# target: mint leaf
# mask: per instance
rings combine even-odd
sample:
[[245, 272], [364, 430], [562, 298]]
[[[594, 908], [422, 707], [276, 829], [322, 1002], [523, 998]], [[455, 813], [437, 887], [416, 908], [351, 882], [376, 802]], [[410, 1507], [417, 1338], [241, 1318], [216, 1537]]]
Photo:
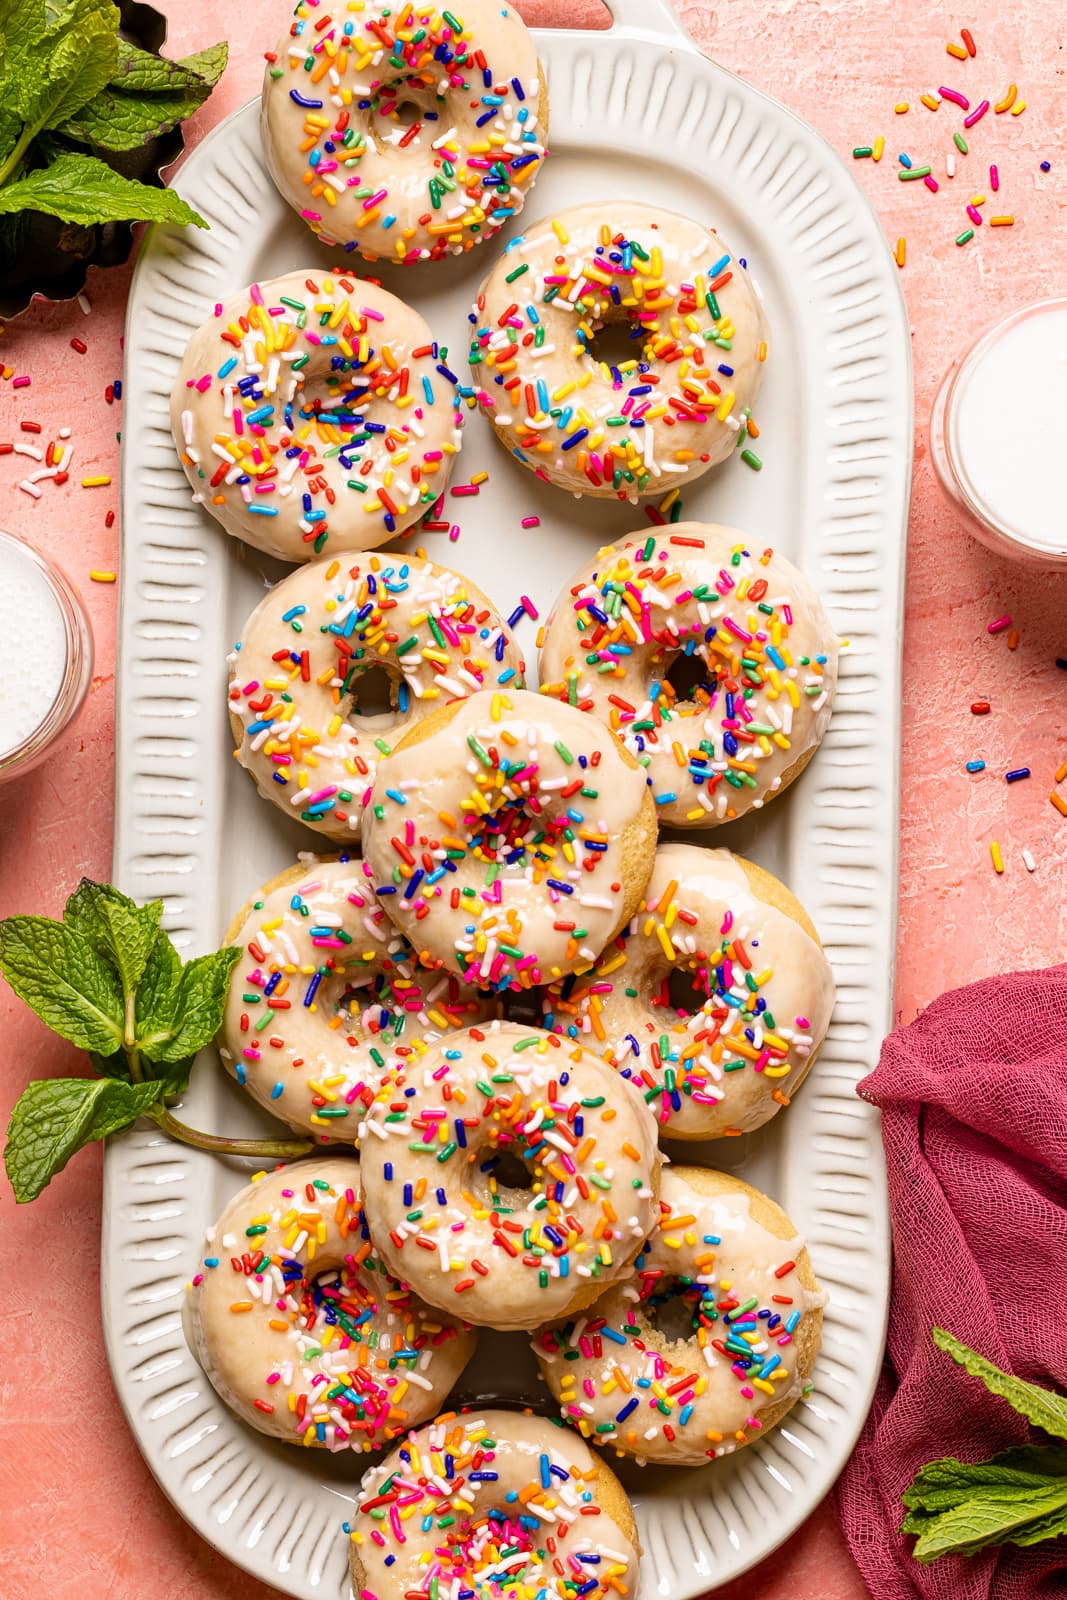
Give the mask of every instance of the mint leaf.
[[187, 1055], [173, 1062], [153, 1062], [146, 1060], [144, 1066], [146, 1074], [157, 1086], [165, 1096], [173, 1098], [182, 1094], [187, 1089], [192, 1068], [195, 1061], [195, 1055]]
[[0, 923], [0, 969], [18, 996], [54, 1031], [79, 1047], [109, 1055], [122, 1043], [124, 1003], [118, 976], [82, 935], [60, 923], [36, 916], [15, 916]]
[[134, 1085], [107, 1079], [55, 1079], [31, 1083], [17, 1101], [11, 1117], [4, 1154], [5, 1167], [18, 1203], [34, 1200], [79, 1148], [127, 1126], [158, 1099], [159, 1087], [155, 1084]]
[[1050, 1478], [1067, 1477], [1067, 1451], [1059, 1446], [1041, 1446], [1034, 1445], [1013, 1448], [996, 1454], [988, 1462], [968, 1463], [950, 1457], [932, 1461], [921, 1468], [902, 1497], [903, 1504], [911, 1511], [930, 1515], [957, 1505], [973, 1494], [1005, 1493], [1023, 1494], [1032, 1489], [1047, 1487]]
[[126, 95], [109, 86], [80, 110], [78, 114], [63, 125], [61, 131], [66, 135], [114, 152], [137, 148], [169, 130], [192, 115], [211, 93], [211, 85], [198, 80], [195, 88], [182, 90], [170, 95]]
[[116, 967], [126, 993], [134, 991], [140, 982], [157, 936], [163, 907], [159, 900], [139, 906], [112, 886], [98, 884], [84, 877], [77, 890], [67, 901], [64, 916], [65, 923], [91, 942]]
[[49, 167], [35, 171], [0, 189], [0, 212], [15, 212], [26, 209], [41, 211], [65, 221], [84, 224], [107, 221], [134, 220], [169, 222], [184, 225], [191, 223], [206, 228], [208, 224], [171, 189], [158, 189], [124, 178], [93, 156], [71, 153], [58, 157]]
[[175, 1062], [186, 1056], [192, 1056], [215, 1037], [221, 1024], [232, 971], [241, 954], [239, 949], [232, 947], [191, 960], [182, 970], [175, 1011], [177, 1032], [165, 1042], [144, 1050], [156, 1062]]
[[178, 60], [177, 65], [214, 87], [220, 79], [228, 64], [228, 45], [226, 41], [221, 42]]
[[135, 1035], [138, 1046], [150, 1057], [155, 1047], [169, 1040], [172, 1034], [182, 969], [180, 959], [166, 933], [160, 930], [150, 952], [137, 992], [135, 1002]]
[[120, 41], [118, 69], [111, 83], [62, 126], [63, 133], [114, 152], [136, 148], [188, 118], [206, 100], [225, 67], [228, 53], [225, 42], [178, 61], [165, 60]]
[[99, 1076], [122, 1081], [130, 1082], [129, 1061], [125, 1049], [120, 1049], [106, 1056], [96, 1052], [89, 1052], [90, 1061], [94, 1070]]
[[1000, 1496], [979, 1493], [955, 1508], [931, 1519], [919, 1534], [913, 1553], [916, 1560], [926, 1564], [946, 1554], [969, 1555], [991, 1545], [1015, 1541], [1018, 1535], [1025, 1542], [1037, 1542], [1025, 1538], [1029, 1526], [1040, 1520], [1061, 1518], [1067, 1510], [1067, 1483], [1061, 1481], [1039, 1490], [1031, 1489], [1024, 1494]]
[[72, 116], [108, 83], [117, 67], [119, 11], [109, 0], [79, 0], [61, 13], [53, 26], [41, 32], [38, 21], [40, 7], [30, 5], [24, 25], [17, 15], [4, 30], [9, 55], [5, 92], [22, 121], [39, 129], [57, 126]]
[[1062, 1439], [1067, 1439], [1067, 1398], [1004, 1372], [979, 1354], [962, 1343], [944, 1329], [935, 1328], [931, 1331], [934, 1343], [971, 1375], [980, 1378], [990, 1392], [1008, 1401], [1012, 1408], [1033, 1424]]
[[212, 88], [220, 77], [227, 63], [228, 49], [224, 42], [182, 59], [170, 60], [142, 50], [125, 40], [119, 40], [117, 67], [111, 81], [112, 85], [126, 94], [165, 93], [193, 89], [202, 81]]

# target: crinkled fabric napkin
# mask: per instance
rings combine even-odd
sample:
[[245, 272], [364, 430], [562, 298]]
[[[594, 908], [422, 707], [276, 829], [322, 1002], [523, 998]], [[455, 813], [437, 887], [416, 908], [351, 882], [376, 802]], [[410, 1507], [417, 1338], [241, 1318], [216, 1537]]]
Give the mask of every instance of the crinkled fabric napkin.
[[931, 1344], [930, 1329], [939, 1324], [1008, 1372], [1042, 1385], [1067, 1392], [1067, 965], [1046, 971], [1008, 974], [948, 993], [885, 1041], [877, 1069], [861, 1084], [859, 1094], [881, 1108], [894, 1240], [894, 1266], [886, 1358], [870, 1416], [835, 1494], [847, 1539], [874, 1600], [1067, 1600], [1067, 1537], [1025, 1550], [1006, 1545], [966, 1559], [950, 1556], [923, 1567], [910, 1556], [911, 1543], [896, 1532], [903, 1514], [899, 1497], [923, 1463], [948, 1454], [972, 1462], [1025, 1442], [1050, 1442]]

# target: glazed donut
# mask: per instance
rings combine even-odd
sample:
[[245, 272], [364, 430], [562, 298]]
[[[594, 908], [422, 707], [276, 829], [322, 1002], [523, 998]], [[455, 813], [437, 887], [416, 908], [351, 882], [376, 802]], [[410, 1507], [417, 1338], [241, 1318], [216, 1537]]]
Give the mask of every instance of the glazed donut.
[[418, 521], [443, 491], [461, 441], [462, 418], [456, 402], [456, 378], [441, 359], [429, 328], [417, 312], [374, 283], [310, 268], [252, 287], [218, 308], [193, 335], [183, 356], [171, 398], [171, 427], [195, 499], [233, 536], [289, 563], [376, 547]]
[[407, 263], [461, 254], [489, 238], [521, 210], [545, 154], [549, 101], [533, 41], [516, 9], [500, 0], [462, 0], [454, 13], [419, 0], [362, 0], [358, 7], [335, 5], [332, 11], [309, 0], [301, 0], [291, 28], [269, 59], [263, 87], [262, 132], [269, 170], [281, 194], [323, 241], [357, 251], [366, 259]]
[[269, 881], [232, 921], [224, 942], [242, 946], [242, 958], [232, 972], [219, 1038], [221, 1060], [256, 1101], [294, 1128], [312, 1133], [324, 1141], [354, 1141], [364, 1106], [371, 1103], [382, 1075], [412, 1052], [412, 1039], [429, 1042], [488, 1017], [489, 1006], [451, 974], [421, 971], [406, 940], [391, 925], [375, 898], [359, 859], [322, 861], [309, 856]]
[[192, 1346], [210, 1381], [228, 1406], [256, 1429], [285, 1441], [329, 1449], [376, 1450], [440, 1409], [473, 1352], [477, 1335], [460, 1321], [422, 1305], [411, 1292], [388, 1277], [370, 1241], [361, 1211], [359, 1165], [351, 1156], [310, 1158], [261, 1176], [235, 1195], [207, 1235], [203, 1261], [190, 1286], [189, 1327]]
[[403, 1600], [407, 1597], [497, 1596], [511, 1600], [538, 1597], [548, 1600], [615, 1600], [636, 1595], [640, 1548], [632, 1507], [619, 1481], [578, 1436], [534, 1415], [490, 1410], [446, 1416], [411, 1434], [364, 1477], [351, 1522], [350, 1564], [353, 1594], [364, 1600]]
[[[472, 315], [471, 368], [481, 404], [492, 416], [496, 438], [540, 477], [577, 495], [634, 500], [693, 481], [728, 457], [746, 435], [748, 417], [759, 393], [768, 335], [761, 302], [749, 275], [718, 236], [694, 220], [643, 205], [612, 202], [574, 208], [540, 222], [509, 243], [483, 284]], [[600, 359], [596, 335], [612, 323], [629, 327], [633, 355]]]
[[593, 1055], [535, 1028], [498, 1021], [441, 1040], [384, 1085], [360, 1128], [365, 1202], [371, 1232], [387, 1266], [428, 1301], [498, 1330], [533, 1327], [587, 1304], [607, 1284], [626, 1274], [658, 1214], [659, 1158], [655, 1126], [637, 1094]]
[[682, 828], [713, 826], [757, 809], [786, 788], [807, 765], [827, 729], [837, 680], [838, 640], [810, 583], [788, 560], [735, 529], [696, 523], [678, 523], [657, 533], [635, 534], [600, 551], [560, 596], [547, 625], [540, 665], [541, 692], [579, 705], [614, 729], [646, 768], [661, 824]]
[[615, 737], [579, 712], [525, 693], [483, 693], [421, 721], [381, 765], [363, 824], [364, 851], [392, 921], [433, 958], [482, 988], [525, 989], [592, 964], [608, 939], [636, 911], [650, 871], [655, 840], [655, 815], [642, 772]]
[[[729, 852], [680, 844], [660, 844], [642, 909], [587, 976], [556, 985], [546, 998], [545, 1025], [598, 1052], [637, 1086], [661, 1125], [662, 1137], [684, 1140], [710, 1139], [754, 1131], [786, 1105], [814, 1062], [829, 1025], [835, 997], [834, 975], [806, 911], [786, 887], [764, 869]], [[671, 1000], [672, 975], [684, 975], [692, 1009]]]
[[[662, 1220], [638, 1260], [635, 1277], [608, 1290], [580, 1320], [542, 1331], [534, 1340], [535, 1355], [565, 1419], [603, 1447], [613, 1445], [620, 1454], [671, 1466], [692, 1465], [736, 1451], [778, 1423], [807, 1389], [819, 1348], [825, 1296], [816, 1281], [803, 1240], [776, 1203], [731, 1174], [679, 1166], [664, 1171], [661, 1194]], [[685, 1332], [674, 1336], [659, 1325], [660, 1309], [672, 1304], [683, 1312]]]
[[[241, 639], [230, 656], [229, 712], [238, 761], [249, 770], [264, 798], [326, 837], [350, 843], [359, 835], [364, 802], [371, 789], [379, 760], [436, 706], [476, 691], [523, 683], [524, 661], [490, 602], [469, 578], [412, 556], [372, 555], [361, 561], [320, 560], [290, 574], [261, 601], [245, 625]], [[357, 695], [374, 683], [363, 679], [376, 668], [388, 679], [391, 710], [359, 712]]]

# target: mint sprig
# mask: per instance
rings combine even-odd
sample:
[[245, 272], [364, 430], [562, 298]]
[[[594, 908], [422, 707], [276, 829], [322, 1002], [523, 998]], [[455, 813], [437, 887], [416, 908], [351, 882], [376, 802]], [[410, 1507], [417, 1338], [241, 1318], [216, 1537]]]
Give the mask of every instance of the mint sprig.
[[170, 130], [204, 103], [225, 67], [228, 47], [223, 43], [172, 63], [119, 39], [120, 11], [110, 0], [0, 0], [0, 215], [16, 216], [27, 211], [43, 212], [74, 224], [140, 220], [207, 225], [176, 193], [121, 176], [100, 156], [84, 151], [127, 152]]
[[[969, 1556], [982, 1549], [1005, 1543], [1027, 1546], [1067, 1533], [1067, 1450], [1061, 1445], [1027, 1445], [998, 1453], [984, 1463], [965, 1463], [948, 1456], [923, 1466], [901, 1498], [907, 1511], [899, 1531], [916, 1536], [913, 1556], [924, 1564], [946, 1555]], [[931, 1332], [935, 1345], [1031, 1423], [1058, 1438], [1067, 1440], [1067, 1398], [1004, 1372], [940, 1327]]]
[[214, 1038], [221, 1024], [231, 974], [240, 952], [232, 947], [183, 963], [161, 925], [162, 901], [139, 905], [111, 886], [84, 879], [67, 902], [62, 922], [27, 914], [0, 921], [0, 970], [15, 992], [54, 1032], [88, 1052], [95, 1077], [32, 1081], [16, 1103], [9, 1125], [3, 1161], [18, 1202], [34, 1200], [78, 1150], [147, 1116], [173, 1139], [217, 1153], [281, 1160], [311, 1152], [312, 1141], [231, 1140], [192, 1129], [176, 1118], [167, 1103], [185, 1092], [196, 1053]]

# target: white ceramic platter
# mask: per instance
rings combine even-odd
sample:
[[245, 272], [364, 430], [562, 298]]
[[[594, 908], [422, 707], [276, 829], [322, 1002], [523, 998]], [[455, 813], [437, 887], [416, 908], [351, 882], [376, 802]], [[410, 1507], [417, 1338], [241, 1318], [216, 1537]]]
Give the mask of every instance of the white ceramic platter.
[[[792, 1533], [832, 1485], [862, 1424], [880, 1362], [890, 1248], [876, 1115], [854, 1095], [891, 1020], [897, 860], [901, 603], [912, 435], [909, 333], [894, 267], [873, 213], [838, 158], [797, 118], [697, 53], [662, 0], [613, 0], [610, 33], [543, 32], [538, 39], [551, 93], [551, 157], [527, 207], [531, 220], [582, 200], [643, 199], [708, 220], [746, 257], [766, 299], [773, 337], [760, 409], [762, 473], [734, 459], [684, 493], [685, 517], [733, 523], [784, 550], [822, 589], [835, 625], [851, 641], [830, 734], [804, 778], [760, 817], [715, 835], [779, 873], [808, 905], [834, 963], [839, 996], [833, 1027], [812, 1078], [791, 1109], [759, 1134], [705, 1152], [775, 1195], [808, 1238], [817, 1273], [831, 1295], [815, 1393], [763, 1442], [701, 1471], [628, 1470], [645, 1548], [640, 1600], [683, 1600], [743, 1572]], [[225, 655], [276, 566], [228, 538], [192, 501], [168, 429], [168, 394], [185, 341], [214, 305], [253, 281], [330, 260], [274, 193], [262, 161], [255, 104], [217, 127], [185, 164], [176, 187], [212, 224], [210, 233], [157, 229], [144, 244], [131, 295], [127, 330], [116, 879], [133, 896], [164, 898], [168, 929], [187, 953], [216, 947], [234, 909], [314, 838], [264, 803], [232, 760], [225, 711]], [[175, 1145], [142, 1128], [108, 1144], [102, 1304], [115, 1383], [148, 1465], [183, 1516], [230, 1559], [293, 1597], [347, 1595], [345, 1519], [360, 1460], [275, 1446], [233, 1419], [204, 1380], [182, 1338], [181, 1305], [206, 1226], [243, 1179], [239, 1167]], [[492, 475], [478, 497], [449, 502], [462, 536], [424, 535], [428, 554], [470, 573], [506, 613], [524, 592], [545, 612], [561, 585], [598, 545], [646, 524], [643, 509], [568, 499], [509, 460], [477, 415], [468, 423], [458, 482], [484, 467]], [[417, 304], [462, 371], [469, 306], [496, 245], [455, 262], [383, 273], [388, 286]], [[239, 1135], [269, 1128], [206, 1052], [182, 1114], [199, 1126]], [[543, 1399], [522, 1336], [485, 1337], [470, 1398]], [[534, 624], [522, 622], [519, 636], [534, 657]], [[542, 519], [534, 533], [519, 527], [529, 513]]]

